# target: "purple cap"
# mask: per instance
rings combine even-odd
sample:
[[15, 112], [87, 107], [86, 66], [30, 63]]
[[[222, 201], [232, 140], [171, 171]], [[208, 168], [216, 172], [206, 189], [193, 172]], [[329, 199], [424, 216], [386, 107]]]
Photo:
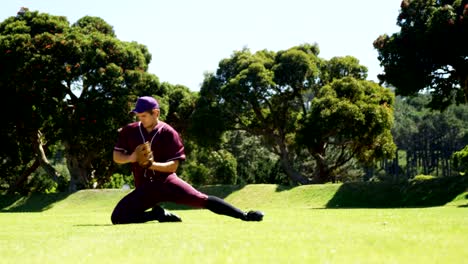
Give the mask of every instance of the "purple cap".
[[137, 113], [142, 113], [149, 110], [155, 109], [159, 109], [159, 105], [157, 101], [157, 100], [152, 97], [148, 96], [144, 96], [137, 99], [135, 110], [134, 108], [132, 111], [132, 112]]

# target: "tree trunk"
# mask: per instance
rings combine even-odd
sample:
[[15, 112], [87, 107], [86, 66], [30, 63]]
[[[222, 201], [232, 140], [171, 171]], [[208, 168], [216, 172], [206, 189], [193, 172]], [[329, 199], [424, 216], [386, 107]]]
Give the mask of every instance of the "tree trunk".
[[323, 184], [329, 182], [330, 180], [334, 183], [335, 182], [333, 177], [331, 177], [326, 165], [321, 162], [317, 162], [316, 170], [314, 174], [314, 180], [313, 178], [314, 183], [319, 184]]
[[412, 153], [408, 150], [406, 150], [406, 178], [409, 179], [410, 175], [411, 168], [412, 166], [411, 157]]
[[40, 163], [38, 159], [35, 159], [34, 163], [30, 166], [24, 170], [20, 177], [15, 181], [14, 185], [10, 186], [9, 190], [8, 188], [8, 193], [12, 194], [21, 189], [29, 176], [35, 171], [36, 171], [38, 167], [39, 169]]
[[450, 162], [450, 159], [448, 158], [444, 160], [446, 160], [447, 174], [447, 176], [453, 176], [450, 174], [452, 174]]
[[468, 104], [468, 74], [466, 74], [459, 79], [461, 80], [460, 83], [462, 84], [462, 88], [464, 92], [465, 105], [466, 104]]
[[89, 162], [86, 160], [81, 158], [77, 147], [67, 142], [64, 142], [65, 148], [65, 154], [67, 162], [67, 166], [70, 173], [70, 180], [69, 191], [72, 192], [89, 187], [90, 179], [91, 172], [88, 165]]
[[56, 182], [58, 181], [59, 174], [55, 169], [50, 163], [47, 158], [43, 147], [43, 143], [41, 137], [42, 135], [40, 131], [36, 131], [38, 132], [33, 135], [32, 136], [32, 142], [34, 150], [36, 154], [36, 159], [39, 161], [40, 165], [50, 177], [51, 178]]
[[30, 135], [31, 142], [35, 155], [35, 159], [33, 164], [24, 171], [14, 184], [9, 190], [10, 193], [18, 190], [24, 183], [29, 176], [40, 166], [44, 169], [44, 171], [48, 174], [50, 178], [57, 182], [60, 175], [50, 163], [47, 158], [43, 145], [42, 138], [42, 134], [38, 129], [38, 131]]
[[325, 153], [325, 151], [319, 151], [309, 150], [309, 152], [315, 160], [316, 162], [316, 169], [314, 173], [313, 182], [317, 184], [322, 184], [327, 182], [331, 180], [333, 180], [330, 174], [330, 171], [326, 163], [326, 161], [322, 153]]
[[292, 163], [289, 159], [289, 153], [284, 143], [280, 139], [276, 138], [275, 139], [279, 148], [280, 163], [281, 167], [286, 174], [293, 182], [298, 183], [303, 185], [312, 183], [310, 181], [310, 180], [303, 176], [293, 168]]
[[292, 167], [290, 161], [282, 156], [280, 157], [281, 163], [280, 161], [281, 166], [284, 171], [293, 182], [298, 183], [303, 185], [312, 183], [307, 179], [307, 178], [303, 176]]
[[399, 167], [399, 155], [398, 151], [399, 151], [397, 148], [395, 155], [395, 157], [393, 161], [392, 168], [393, 166], [393, 182], [397, 182], [399, 177], [400, 172]]

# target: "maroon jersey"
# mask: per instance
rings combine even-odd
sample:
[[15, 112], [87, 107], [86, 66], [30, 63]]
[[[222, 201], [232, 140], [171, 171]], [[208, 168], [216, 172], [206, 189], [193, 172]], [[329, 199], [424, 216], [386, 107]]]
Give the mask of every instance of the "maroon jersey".
[[[176, 160], [185, 160], [185, 155], [183, 143], [177, 131], [165, 122], [159, 121], [157, 126], [148, 134], [147, 130], [142, 126], [141, 122], [134, 122], [120, 129], [118, 140], [114, 148], [115, 151], [119, 151], [125, 154], [132, 154], [137, 146], [147, 141], [150, 142], [155, 162], [166, 162]], [[142, 168], [136, 163], [132, 163], [132, 169], [135, 181], [136, 188], [145, 182], [150, 182], [157, 179], [165, 178], [172, 173], [165, 173]]]

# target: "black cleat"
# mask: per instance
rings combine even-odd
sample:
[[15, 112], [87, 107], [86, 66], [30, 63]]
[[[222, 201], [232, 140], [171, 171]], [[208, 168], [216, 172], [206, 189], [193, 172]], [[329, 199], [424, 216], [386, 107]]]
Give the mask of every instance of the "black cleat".
[[248, 211], [248, 212], [244, 214], [244, 218], [241, 220], [248, 221], [262, 221], [263, 219], [264, 213], [260, 211]]
[[155, 220], [156, 220], [162, 223], [165, 222], [182, 222], [182, 219], [178, 216], [170, 212], [163, 209], [163, 208], [159, 206], [152, 208], [152, 211], [155, 215]]

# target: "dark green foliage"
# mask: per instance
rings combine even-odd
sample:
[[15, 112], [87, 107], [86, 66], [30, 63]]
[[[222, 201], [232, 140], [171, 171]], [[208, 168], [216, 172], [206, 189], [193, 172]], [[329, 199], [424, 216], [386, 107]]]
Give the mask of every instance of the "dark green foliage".
[[431, 174], [437, 176], [449, 176], [458, 174], [458, 168], [452, 164], [453, 159], [452, 154], [456, 151], [461, 150], [464, 146], [468, 144], [468, 105], [452, 105], [442, 112], [432, 110], [427, 108], [426, 104], [431, 98], [427, 95], [420, 95], [416, 97], [407, 98], [397, 97], [395, 108], [395, 124], [392, 129], [392, 132], [395, 143], [400, 151], [400, 160], [394, 160], [393, 168], [400, 167], [400, 171], [385, 171], [390, 174], [406, 178], [411, 178], [418, 174]]
[[[291, 182], [300, 184], [321, 183], [335, 180], [338, 173], [342, 173], [344, 166], [354, 158], [367, 161], [390, 156], [393, 148], [390, 131], [392, 116], [393, 97], [391, 92], [374, 83], [363, 80], [367, 75], [367, 69], [355, 58], [349, 56], [332, 58], [329, 62], [318, 57], [318, 45], [305, 44], [276, 52], [264, 50], [252, 53], [247, 49], [234, 52], [232, 56], [220, 61], [216, 74], [206, 74], [192, 119], [191, 133], [197, 144], [216, 149], [222, 148], [223, 136], [226, 131], [242, 131], [261, 140], [261, 144], [269, 153], [274, 154], [278, 165]], [[315, 160], [316, 174], [309, 174], [310, 169], [300, 164], [304, 163], [311, 164], [311, 159]], [[304, 151], [309, 151], [308, 157], [304, 155]]]
[[218, 94], [219, 92], [219, 81], [212, 75], [206, 73], [202, 88], [199, 93], [199, 97], [197, 99], [194, 111], [190, 119], [189, 136], [198, 146], [205, 147], [218, 148], [221, 141], [223, 132], [228, 129], [228, 122], [229, 118], [225, 113], [223, 106], [218, 103], [222, 100]]
[[167, 83], [163, 83], [162, 87], [167, 93], [164, 98], [158, 98], [160, 102], [161, 112], [161, 119], [168, 123], [178, 131], [181, 135], [184, 141], [190, 140], [188, 130], [190, 125], [193, 121], [191, 119], [192, 114], [195, 108], [196, 101], [198, 97], [198, 94], [189, 90], [189, 88], [179, 85], [174, 86]]
[[37, 157], [49, 155], [46, 147], [61, 143], [64, 147], [64, 153], [70, 174], [70, 190], [89, 188], [93, 182], [103, 183], [117, 168], [112, 161], [112, 151], [117, 135], [117, 129], [133, 119], [128, 113], [133, 103], [139, 95], [155, 95], [164, 96], [167, 91], [160, 85], [157, 77], [147, 72], [151, 57], [146, 47], [134, 42], [126, 42], [118, 40], [111, 26], [101, 18], [85, 16], [71, 26], [65, 17], [26, 11], [0, 23], [0, 87], [7, 96], [6, 100], [20, 109], [8, 115], [2, 115], [2, 123], [10, 129], [1, 131], [2, 145], [6, 146], [5, 153], [0, 152], [0, 159], [5, 161], [4, 165], [10, 168], [3, 170], [8, 173], [2, 177], [8, 186], [18, 185], [18, 179], [23, 179], [38, 165], [48, 168], [47, 172], [52, 179], [55, 174], [50, 172], [51, 166], [47, 167], [48, 161]]
[[[363, 163], [370, 163], [381, 158], [390, 157], [394, 154], [395, 148], [390, 130], [393, 124], [393, 111], [394, 97], [390, 91], [370, 81], [360, 80], [349, 77], [336, 79], [331, 83], [321, 88], [318, 95], [312, 101], [310, 109], [298, 134], [298, 143], [306, 146], [317, 161], [316, 180], [322, 183], [336, 176], [342, 167], [353, 158]], [[325, 157], [330, 156], [332, 151], [339, 153], [335, 159], [325, 160]]]
[[195, 148], [191, 153], [186, 162], [183, 162], [178, 174], [183, 178], [195, 185], [224, 184], [235, 184], [237, 181], [237, 161], [231, 153], [223, 149], [215, 151], [201, 148]]
[[384, 73], [378, 77], [383, 82], [396, 87], [396, 93], [403, 96], [412, 95], [423, 90], [429, 90], [433, 96], [430, 104], [432, 108], [444, 109], [455, 101], [461, 103], [468, 103], [468, 40], [468, 0], [441, 1], [431, 0], [404, 0], [401, 4], [400, 14], [397, 19], [397, 25], [401, 27], [401, 31], [390, 36], [386, 35], [379, 36], [374, 43], [374, 47], [378, 50], [380, 63], [384, 69]]
[[266, 183], [289, 184], [291, 183], [288, 177], [282, 171], [279, 165], [279, 158], [266, 147], [258, 136], [252, 136], [245, 132], [241, 131], [233, 131], [225, 134], [226, 142], [223, 143], [223, 148], [229, 151], [237, 159], [237, 168], [238, 184]]
[[59, 175], [57, 179], [54, 180], [47, 175], [41, 167], [36, 172], [32, 174], [30, 178], [25, 185], [22, 191], [24, 194], [31, 193], [48, 193], [63, 192], [68, 190], [69, 178]]
[[186, 180], [196, 185], [219, 184], [239, 184], [262, 183], [274, 183], [291, 184], [288, 178], [282, 171], [278, 163], [278, 158], [263, 145], [259, 137], [251, 136], [244, 132], [240, 131], [232, 131], [224, 134], [221, 146], [217, 150], [194, 145], [192, 141], [185, 141], [186, 145], [186, 149], [190, 149], [190, 153], [185, 161], [179, 169], [178, 174]]
[[115, 33], [112, 27], [106, 22], [102, 19], [98, 17], [94, 17], [86, 16], [82, 18], [80, 18], [75, 24], [74, 22], [73, 26], [80, 28], [83, 33], [87, 34], [91, 34], [95, 32], [98, 32], [112, 37], [116, 37]]
[[125, 184], [130, 188], [134, 188], [134, 180], [133, 175], [129, 174], [128, 175], [124, 175], [119, 173], [116, 173], [112, 175], [112, 177], [99, 187], [103, 188], [118, 189], [122, 188]]
[[356, 79], [365, 80], [367, 77], [367, 67], [359, 64], [359, 60], [357, 58], [350, 56], [346, 56], [344, 57], [335, 57], [331, 58], [329, 62], [322, 65], [322, 69], [321, 82], [324, 84], [331, 83], [335, 79], [339, 79], [345, 76], [352, 77]]
[[453, 156], [454, 160], [454, 165], [457, 170], [462, 174], [465, 176], [468, 176], [468, 145], [466, 145], [462, 150], [455, 152]]
[[204, 165], [203, 162], [187, 162], [182, 165], [181, 169], [182, 173], [180, 173], [180, 177], [195, 185], [203, 185], [208, 184], [211, 180], [212, 176], [211, 174], [211, 170]]
[[281, 167], [288, 167], [288, 176], [299, 182], [308, 182], [305, 178], [293, 171], [289, 159], [294, 149], [292, 142], [301, 111], [304, 111], [304, 105], [302, 101], [302, 93], [309, 87], [313, 85], [313, 80], [318, 75], [317, 68], [316, 46], [304, 45], [276, 53], [269, 51], [263, 50], [253, 54], [248, 50], [237, 51], [229, 58], [221, 60], [216, 74], [209, 74], [205, 76], [205, 80], [200, 91], [200, 96], [193, 117], [193, 134], [197, 144], [219, 148], [225, 131], [242, 130], [252, 135], [260, 136], [268, 149], [282, 159]]

